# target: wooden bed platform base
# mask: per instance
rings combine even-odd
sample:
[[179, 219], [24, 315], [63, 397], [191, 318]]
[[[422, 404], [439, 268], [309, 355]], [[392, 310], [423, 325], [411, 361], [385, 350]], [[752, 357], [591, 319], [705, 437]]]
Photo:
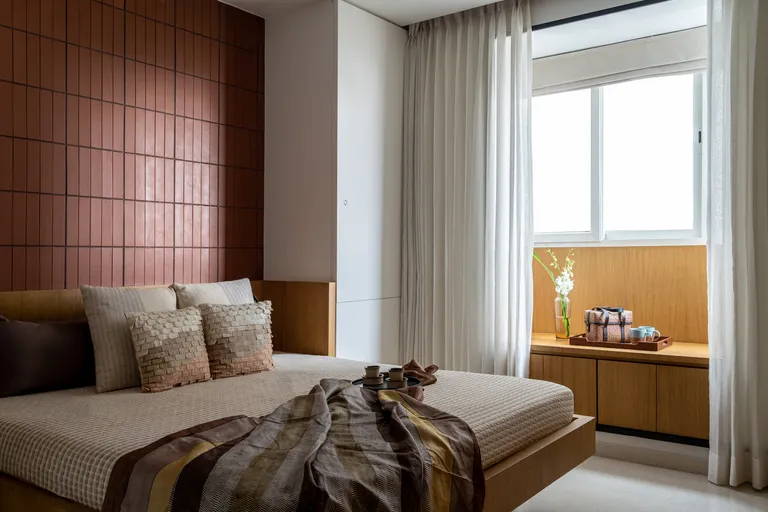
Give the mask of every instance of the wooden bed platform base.
[[[513, 510], [590, 457], [595, 453], [595, 419], [576, 415], [571, 423], [527, 448], [485, 470], [486, 484], [486, 497], [484, 511], [489, 512], [506, 512]], [[0, 473], [0, 512], [94, 512], [94, 510], [7, 475]]]

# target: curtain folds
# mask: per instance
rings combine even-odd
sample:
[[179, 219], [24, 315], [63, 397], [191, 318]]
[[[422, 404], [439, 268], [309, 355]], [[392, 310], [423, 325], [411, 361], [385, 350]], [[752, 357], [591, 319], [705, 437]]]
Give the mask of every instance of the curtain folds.
[[533, 249], [530, 114], [532, 64], [530, 35], [531, 29], [528, 0], [510, 0], [411, 26], [406, 53], [403, 188], [403, 238], [400, 355], [455, 370], [526, 376], [528, 367], [532, 316], [532, 253]]
[[710, 0], [709, 47], [710, 157], [708, 231], [709, 338], [710, 342], [710, 450], [709, 479], [715, 484], [736, 486], [748, 481], [757, 489], [768, 487], [768, 322], [768, 268], [758, 260], [768, 254], [768, 2], [757, 0]]

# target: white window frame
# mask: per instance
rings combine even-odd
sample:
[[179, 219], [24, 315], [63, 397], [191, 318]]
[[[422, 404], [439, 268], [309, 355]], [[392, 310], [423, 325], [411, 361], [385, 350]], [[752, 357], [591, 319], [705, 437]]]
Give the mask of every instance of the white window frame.
[[606, 231], [604, 227], [603, 196], [603, 86], [591, 87], [591, 231], [577, 232], [534, 233], [534, 242], [536, 247], [585, 246], [652, 246], [675, 245], [702, 245], [706, 243], [703, 209], [705, 202], [703, 152], [704, 91], [704, 73], [694, 73], [694, 128], [692, 132], [692, 150], [694, 154], [694, 228], [689, 230], [614, 231]]

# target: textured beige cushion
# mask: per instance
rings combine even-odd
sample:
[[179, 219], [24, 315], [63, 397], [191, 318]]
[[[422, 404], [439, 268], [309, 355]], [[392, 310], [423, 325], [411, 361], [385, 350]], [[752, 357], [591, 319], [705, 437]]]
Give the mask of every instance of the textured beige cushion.
[[81, 290], [94, 348], [96, 372], [96, 392], [104, 392], [140, 386], [140, 379], [132, 341], [125, 313], [176, 310], [176, 293], [170, 288], [126, 288], [91, 287], [83, 285]]
[[200, 312], [195, 306], [173, 311], [126, 314], [128, 320], [141, 378], [142, 391], [151, 392], [164, 391], [180, 385], [211, 380]]
[[250, 281], [244, 278], [239, 280], [223, 282], [199, 284], [179, 284], [175, 283], [172, 285], [177, 295], [179, 309], [192, 306], [198, 306], [202, 304], [250, 304], [254, 303], [253, 294]]
[[226, 305], [206, 304], [199, 306], [202, 316], [211, 374], [213, 378], [229, 377], [275, 369], [272, 355], [271, 314], [272, 308], [270, 300], [257, 303], [241, 305]]

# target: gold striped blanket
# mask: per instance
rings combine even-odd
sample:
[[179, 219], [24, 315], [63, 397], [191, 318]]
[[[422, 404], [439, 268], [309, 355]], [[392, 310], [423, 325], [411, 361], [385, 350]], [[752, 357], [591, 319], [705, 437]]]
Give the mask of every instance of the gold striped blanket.
[[462, 420], [421, 403], [422, 388], [409, 388], [405, 391], [373, 391], [354, 386], [344, 380], [325, 379], [308, 394], [294, 398], [260, 419], [240, 416], [209, 422], [171, 435], [122, 457], [113, 469], [102, 511], [116, 512], [323, 511], [482, 511], [485, 489], [479, 445], [472, 430]]

